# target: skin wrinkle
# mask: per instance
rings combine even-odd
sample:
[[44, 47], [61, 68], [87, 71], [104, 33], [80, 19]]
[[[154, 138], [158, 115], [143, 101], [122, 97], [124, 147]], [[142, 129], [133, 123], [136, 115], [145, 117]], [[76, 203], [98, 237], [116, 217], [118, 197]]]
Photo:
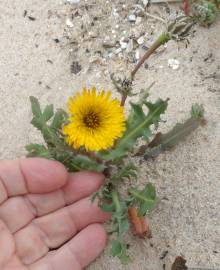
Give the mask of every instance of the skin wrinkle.
[[45, 247], [46, 247], [47, 251], [43, 254], [40, 257], [36, 258], [29, 263], [25, 263], [25, 260], [22, 259], [19, 255], [20, 254], [16, 254], [16, 256], [18, 256], [22, 262], [22, 263], [26, 265], [26, 266], [31, 265], [41, 259], [45, 257], [44, 256], [48, 253], [49, 249], [45, 240], [48, 236], [47, 237], [47, 233], [42, 230], [38, 225], [39, 224], [35, 224], [34, 220], [30, 225], [34, 227], [38, 232], [39, 237]]
[[70, 218], [68, 219], [72, 222], [69, 223], [71, 223], [71, 227], [74, 228], [75, 231], [73, 235], [75, 235], [79, 230], [79, 226], [77, 226], [77, 224], [73, 218], [70, 212], [70, 210], [68, 206], [64, 208], [66, 212], [68, 217]]
[[[56, 192], [60, 192], [58, 193], [62, 196], [60, 196], [62, 200], [62, 202], [59, 206], [58, 208], [54, 208], [54, 210], [48, 212], [42, 213], [41, 212], [40, 206], [39, 209], [35, 203], [34, 198], [33, 200], [32, 196], [39, 195], [40, 197], [40, 194], [27, 194], [26, 197], [28, 201], [32, 205], [36, 212], [36, 217], [42, 217], [54, 212], [55, 212], [59, 209], [65, 207], [67, 205], [64, 198], [64, 194], [62, 193], [64, 193], [62, 189], [61, 189], [57, 191], [53, 191]], [[47, 196], [47, 194], [43, 194], [46, 196]], [[47, 193], [50, 194], [50, 193], [51, 192]], [[52, 191], [51, 193], [53, 193]]]
[[[66, 214], [68, 218], [69, 222], [70, 225], [68, 226], [69, 230], [69, 235], [68, 239], [74, 236], [79, 230], [75, 222], [71, 216], [70, 212], [68, 207], [65, 207], [63, 210]], [[43, 242], [44, 240], [45, 245], [50, 249], [57, 248], [57, 246], [53, 246], [50, 238], [51, 238], [47, 233], [47, 232], [42, 229], [39, 223], [35, 223], [40, 220], [38, 219], [36, 219], [36, 222], [34, 222], [38, 229], [43, 233], [44, 237]], [[59, 246], [63, 245], [63, 243], [60, 245]]]
[[28, 223], [21, 227], [17, 230], [12, 233], [13, 235], [17, 233], [19, 231], [23, 229], [32, 222], [35, 218], [33, 216], [33, 219]]
[[[23, 256], [22, 254], [16, 253], [16, 255], [22, 263], [26, 265], [30, 265], [42, 258], [48, 253], [49, 249], [44, 241], [44, 237], [42, 236], [43, 232], [36, 226], [32, 223], [31, 225], [33, 229], [38, 231], [38, 233], [37, 237], [41, 242], [43, 246], [42, 247], [40, 243], [41, 249], [41, 250], [45, 250], [44, 253], [36, 258], [33, 258], [33, 255], [30, 262], [27, 261], [27, 256]], [[30, 259], [29, 256], [28, 259]], [[38, 240], [37, 243], [38, 245]], [[19, 244], [18, 247], [19, 249]]]
[[[36, 228], [39, 233], [39, 235], [41, 239], [45, 246], [49, 249], [49, 247], [47, 243], [48, 241], [49, 243], [49, 238], [50, 238], [48, 234], [39, 226], [40, 225], [36, 223], [36, 220], [33, 220], [32, 225]], [[39, 259], [38, 257], [37, 261]]]
[[[34, 265], [27, 269], [30, 270], [41, 270], [42, 268], [43, 267], [44, 267], [43, 270], [57, 270], [55, 269], [54, 269], [53, 265], [50, 265], [52, 264], [48, 261], [44, 263], [42, 263], [44, 264], [40, 266], [36, 266]], [[75, 270], [74, 268], [73, 270]]]
[[29, 192], [28, 187], [27, 181], [24, 173], [23, 170], [21, 163], [21, 160], [18, 160], [18, 164], [23, 180], [26, 191], [27, 194]]
[[80, 262], [80, 261], [77, 257], [76, 255], [72, 250], [68, 244], [67, 247], [67, 248], [71, 254], [71, 255], [74, 259], [74, 261], [78, 264], [79, 268], [79, 269], [83, 269], [83, 267]]
[[[20, 166], [20, 161], [18, 160], [13, 160], [11, 161], [7, 160], [2, 160], [0, 164], [0, 176], [3, 183], [7, 191], [8, 197], [14, 197], [19, 195], [23, 195], [27, 193], [28, 191], [26, 185], [26, 184], [23, 173]], [[17, 178], [17, 185], [14, 186], [14, 178]], [[10, 166], [13, 165], [14, 169], [15, 170], [10, 171]]]
[[[1, 218], [0, 221], [0, 233], [4, 232], [6, 229], [6, 231], [8, 230], [7, 234], [8, 233], [10, 233], [10, 232], [7, 227], [3, 220]], [[10, 260], [10, 259], [9, 257], [7, 261], [3, 261], [2, 268], [3, 269], [5, 268]], [[14, 253], [15, 255], [15, 244], [14, 240], [12, 240], [13, 242], [13, 248], [12, 257]], [[1, 265], [1, 261], [0, 263]]]
[[1, 202], [0, 201], [0, 206], [2, 204], [8, 199], [9, 195], [5, 184], [3, 180], [2, 179], [1, 174], [0, 177], [0, 181], [3, 187], [6, 194], [6, 198]]
[[66, 209], [64, 210], [68, 213], [67, 214], [71, 221], [74, 226], [75, 230], [75, 235], [78, 231], [79, 233], [80, 228], [79, 230], [79, 226], [76, 221], [76, 219], [75, 221], [72, 215], [68, 206], [64, 208]]
[[[18, 196], [23, 199], [24, 203], [27, 207], [32, 216], [32, 219], [26, 224], [17, 230], [16, 232], [24, 228], [28, 225], [34, 220], [36, 216], [34, 214], [30, 209], [29, 205], [27, 204], [25, 199], [24, 196]], [[15, 233], [14, 231], [13, 235]]]
[[[10, 200], [14, 200], [18, 199], [22, 201], [18, 203], [21, 203], [23, 200], [24, 205], [27, 207], [29, 214], [30, 212], [31, 218], [27, 223], [15, 230], [16, 231], [11, 232], [12, 234], [13, 235], [20, 230], [24, 228], [34, 220], [36, 216], [34, 214], [30, 209], [24, 198], [24, 196], [17, 196], [13, 197], [10, 197], [7, 201], [6, 199], [5, 203]], [[0, 204], [0, 207], [4, 205], [3, 203], [1, 206]]]
[[26, 196], [23, 196], [25, 202], [30, 211], [34, 216], [35, 217], [39, 216], [38, 215], [38, 211], [36, 207], [28, 197], [28, 195], [24, 195]]
[[[68, 245], [66, 247], [68, 252], [70, 253], [70, 257], [71, 257], [74, 263], [74, 269], [72, 270], [81, 270], [83, 269], [82, 265], [81, 265], [79, 260], [77, 258], [76, 254], [74, 254], [74, 253]], [[53, 261], [53, 257], [57, 255], [58, 252], [59, 254], [59, 250], [55, 250], [57, 251], [50, 251], [47, 256], [49, 257], [46, 260], [46, 264], [49, 265], [50, 268], [47, 270], [59, 270], [61, 269], [57, 269], [55, 265], [54, 267]], [[75, 267], [75, 265], [76, 263], [78, 267]]]
[[63, 205], [59, 208], [62, 208], [68, 205], [67, 204], [65, 197], [63, 188], [62, 187], [59, 191], [63, 200]]

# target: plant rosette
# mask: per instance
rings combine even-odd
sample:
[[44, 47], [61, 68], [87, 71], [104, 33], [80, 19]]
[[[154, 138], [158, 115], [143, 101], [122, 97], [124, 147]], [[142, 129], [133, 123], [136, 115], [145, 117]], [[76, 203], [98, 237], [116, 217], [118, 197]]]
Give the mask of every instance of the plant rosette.
[[[130, 261], [127, 252], [126, 245], [123, 240], [124, 235], [133, 225], [133, 233], [140, 237], [151, 237], [150, 230], [144, 218], [155, 206], [158, 200], [155, 188], [151, 183], [146, 183], [145, 187], [141, 189], [137, 186], [133, 185], [137, 181], [133, 181], [137, 176], [137, 168], [132, 161], [132, 157], [135, 151], [144, 157], [149, 156], [149, 152], [156, 149], [162, 151], [174, 145], [192, 130], [198, 126], [203, 115], [202, 107], [197, 105], [193, 107], [191, 118], [187, 120], [185, 124], [180, 124], [167, 134], [162, 136], [155, 143], [155, 138], [153, 134], [153, 130], [158, 127], [161, 120], [161, 115], [167, 110], [168, 100], [158, 99], [155, 103], [148, 101], [148, 91], [141, 94], [138, 103], [131, 102], [130, 111], [127, 117], [125, 116], [124, 107], [120, 105], [120, 101], [116, 99], [111, 98], [111, 93], [103, 91], [99, 92], [94, 88], [90, 89], [84, 89], [69, 99], [68, 106], [68, 113], [60, 108], [55, 113], [52, 105], [48, 105], [42, 110], [37, 99], [33, 97], [30, 98], [32, 107], [33, 118], [31, 124], [41, 132], [46, 144], [31, 144], [26, 146], [28, 153], [27, 157], [42, 157], [54, 160], [57, 160], [65, 165], [69, 172], [73, 172], [83, 170], [92, 170], [105, 173], [108, 176], [106, 182], [102, 189], [93, 195], [92, 200], [99, 197], [99, 205], [102, 210], [111, 213], [111, 227], [109, 233], [112, 234], [112, 243], [111, 254], [118, 257], [124, 263]], [[128, 181], [128, 187], [127, 192], [122, 192], [120, 183]], [[142, 145], [136, 142], [142, 140]]]

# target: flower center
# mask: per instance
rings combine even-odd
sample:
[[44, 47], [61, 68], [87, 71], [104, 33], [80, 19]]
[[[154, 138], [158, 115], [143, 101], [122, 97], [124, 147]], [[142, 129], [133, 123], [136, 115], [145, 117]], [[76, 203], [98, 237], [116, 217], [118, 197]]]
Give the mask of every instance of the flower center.
[[88, 113], [84, 116], [83, 121], [86, 126], [86, 127], [94, 129], [98, 128], [100, 125], [100, 119], [98, 115], [96, 115], [98, 114], [94, 112], [90, 112]]

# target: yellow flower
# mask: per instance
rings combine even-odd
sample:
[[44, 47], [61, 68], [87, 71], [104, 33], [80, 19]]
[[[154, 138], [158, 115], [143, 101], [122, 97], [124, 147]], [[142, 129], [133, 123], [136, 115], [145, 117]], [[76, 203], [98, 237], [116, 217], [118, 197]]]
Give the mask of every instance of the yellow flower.
[[63, 128], [63, 132], [66, 137], [66, 142], [70, 145], [75, 148], [79, 148], [83, 146], [89, 151], [97, 151], [107, 149], [114, 145], [114, 141], [122, 136], [125, 129], [125, 119], [124, 108], [121, 106], [119, 101], [111, 98], [111, 92], [100, 91], [102, 92], [98, 94], [94, 86], [92, 89], [88, 89], [84, 88], [82, 93], [78, 93], [73, 97], [70, 98], [68, 104], [68, 108], [70, 116], [68, 124]]

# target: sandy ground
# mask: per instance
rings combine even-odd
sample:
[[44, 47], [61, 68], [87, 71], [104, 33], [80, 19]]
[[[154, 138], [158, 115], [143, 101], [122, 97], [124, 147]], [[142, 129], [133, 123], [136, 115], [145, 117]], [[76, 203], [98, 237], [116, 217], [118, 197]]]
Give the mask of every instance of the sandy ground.
[[[137, 76], [135, 90], [147, 85], [156, 80], [156, 84], [152, 90], [152, 97], [170, 98], [169, 107], [166, 115], [167, 123], [162, 125], [162, 129], [166, 130], [178, 121], [186, 118], [193, 102], [203, 103], [206, 113], [207, 125], [194, 133], [183, 143], [170, 152], [164, 153], [153, 162], [136, 160], [137, 163], [141, 162], [139, 177], [140, 184], [150, 181], [154, 183], [157, 187], [160, 198], [166, 197], [150, 215], [148, 219], [152, 229], [153, 236], [151, 240], [136, 240], [131, 234], [126, 238], [131, 245], [130, 253], [134, 261], [127, 266], [121, 265], [119, 261], [108, 256], [108, 249], [89, 269], [103, 270], [108, 269], [162, 270], [165, 263], [167, 270], [176, 256], [182, 254], [187, 260], [187, 265], [193, 267], [220, 268], [220, 204], [220, 120], [220, 22], [219, 20], [209, 29], [199, 28], [187, 49], [180, 45], [179, 51], [176, 44], [170, 43], [165, 53], [160, 56], [156, 55], [151, 58], [149, 70], [141, 69]], [[66, 47], [58, 46], [53, 40], [63, 35], [63, 19], [57, 20], [57, 14], [65, 14], [66, 7], [58, 0], [51, 1], [39, 0], [16, 0], [12, 1], [0, 0], [0, 81], [0, 158], [13, 158], [25, 156], [24, 144], [39, 140], [39, 135], [29, 124], [31, 117], [28, 97], [32, 95], [37, 96], [44, 105], [49, 102], [59, 106], [65, 104], [68, 96], [85, 85], [97, 85], [101, 87], [111, 87], [111, 83], [106, 73], [101, 75], [94, 71], [82, 72], [76, 76], [70, 73], [71, 58]], [[170, 58], [177, 58], [180, 62], [180, 68], [176, 70], [169, 69], [166, 62]], [[164, 259], [159, 258], [167, 249], [168, 253]], [[36, 20], [32, 21], [26, 16], [34, 16]], [[205, 60], [211, 52], [211, 59]], [[29, 13], [23, 17], [25, 9]]]

